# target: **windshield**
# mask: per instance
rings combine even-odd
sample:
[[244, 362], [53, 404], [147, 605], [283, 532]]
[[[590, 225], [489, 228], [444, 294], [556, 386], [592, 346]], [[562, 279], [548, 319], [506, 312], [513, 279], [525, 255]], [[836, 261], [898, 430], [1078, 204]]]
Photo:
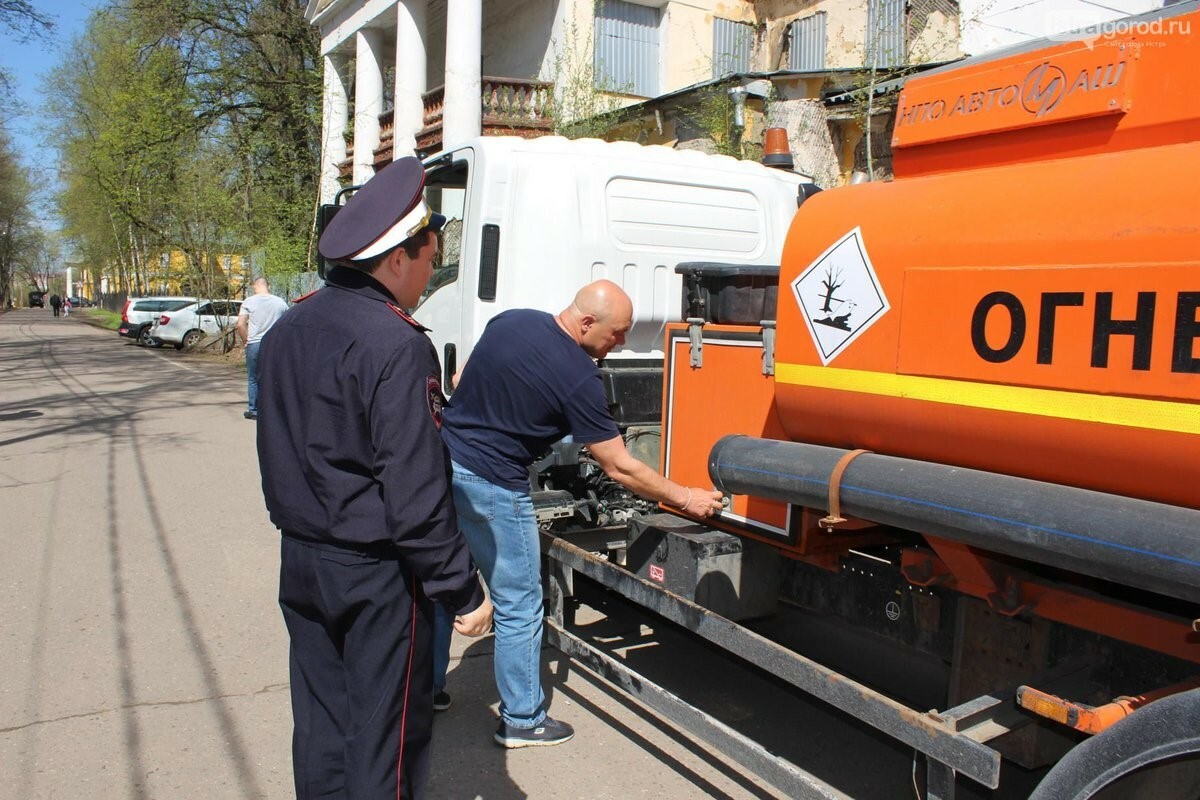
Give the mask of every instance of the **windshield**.
[[466, 190], [468, 179], [468, 166], [466, 161], [459, 160], [445, 166], [432, 169], [427, 173], [425, 198], [435, 212], [442, 214], [448, 219], [439, 236], [439, 253], [434, 263], [432, 278], [422, 293], [418, 306], [441, 287], [451, 284], [458, 279], [460, 265]]

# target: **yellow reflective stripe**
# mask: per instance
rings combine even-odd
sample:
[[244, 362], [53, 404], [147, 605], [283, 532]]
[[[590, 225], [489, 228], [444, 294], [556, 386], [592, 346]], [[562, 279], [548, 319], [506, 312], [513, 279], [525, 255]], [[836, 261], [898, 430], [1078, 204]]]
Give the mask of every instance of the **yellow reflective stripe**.
[[826, 367], [779, 363], [776, 367], [776, 380], [784, 383], [1025, 414], [1200, 435], [1200, 404], [1154, 400], [1002, 385]]

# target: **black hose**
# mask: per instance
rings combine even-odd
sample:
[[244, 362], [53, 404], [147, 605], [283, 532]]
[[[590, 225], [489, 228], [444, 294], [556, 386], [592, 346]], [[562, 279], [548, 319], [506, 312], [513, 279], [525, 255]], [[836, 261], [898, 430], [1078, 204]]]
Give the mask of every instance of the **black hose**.
[[[866, 453], [849, 462], [840, 484], [841, 512], [854, 517], [947, 539], [1200, 604], [1200, 511], [1070, 487], [957, 467]], [[741, 436], [726, 436], [713, 445], [709, 458], [709, 473], [715, 487], [728, 493], [752, 495], [816, 509], [827, 509], [830, 473], [848, 450]]]

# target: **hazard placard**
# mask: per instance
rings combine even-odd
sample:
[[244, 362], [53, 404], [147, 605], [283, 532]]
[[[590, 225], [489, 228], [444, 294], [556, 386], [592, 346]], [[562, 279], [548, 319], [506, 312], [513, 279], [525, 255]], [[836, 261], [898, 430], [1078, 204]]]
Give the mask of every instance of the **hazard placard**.
[[790, 286], [823, 364], [827, 365], [862, 333], [884, 315], [890, 307], [867, 252], [860, 228], [855, 228], [830, 247], [807, 268]]

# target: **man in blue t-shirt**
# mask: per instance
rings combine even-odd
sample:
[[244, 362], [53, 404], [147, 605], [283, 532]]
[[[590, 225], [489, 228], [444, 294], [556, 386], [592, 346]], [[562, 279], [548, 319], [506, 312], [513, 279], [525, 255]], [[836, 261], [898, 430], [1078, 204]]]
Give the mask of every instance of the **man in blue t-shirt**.
[[633, 322], [631, 299], [614, 282], [602, 280], [586, 285], [558, 316], [526, 308], [503, 312], [490, 321], [462, 373], [461, 380], [445, 413], [442, 431], [453, 461], [453, 494], [460, 527], [490, 591], [495, 621], [495, 675], [501, 701], [496, 741], [507, 748], [560, 744], [575, 735], [571, 726], [548, 717], [539, 679], [543, 616], [539, 538], [527, 469], [552, 444], [570, 433], [576, 443], [585, 445], [607, 475], [634, 493], [676, 507], [697, 517], [707, 517], [721, 508], [721, 494], [715, 490], [676, 484], [629, 454], [609, 408], [596, 362], [622, 343]]

